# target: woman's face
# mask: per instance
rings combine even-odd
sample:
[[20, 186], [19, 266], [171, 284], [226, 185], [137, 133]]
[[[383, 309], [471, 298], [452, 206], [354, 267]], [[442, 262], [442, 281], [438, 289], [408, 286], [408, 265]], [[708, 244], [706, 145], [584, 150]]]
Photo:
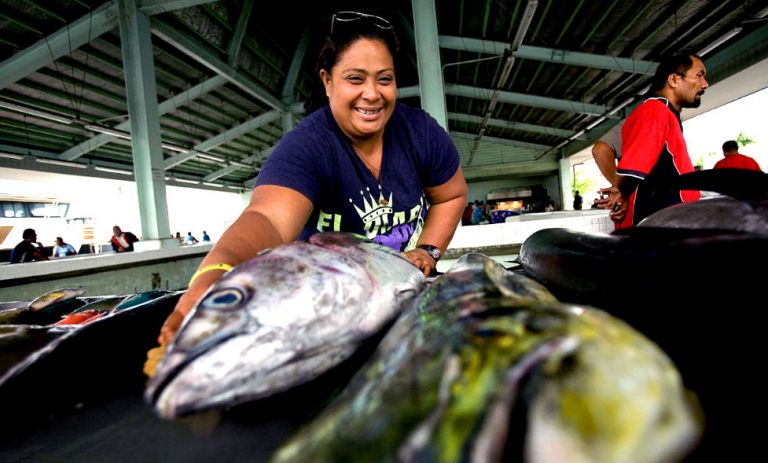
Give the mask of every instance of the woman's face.
[[395, 106], [397, 88], [395, 78], [393, 59], [384, 41], [361, 38], [351, 44], [339, 57], [338, 61], [329, 74], [324, 70], [319, 71], [321, 76], [334, 118], [344, 133], [353, 140], [365, 140], [382, 135], [386, 124], [390, 118]]

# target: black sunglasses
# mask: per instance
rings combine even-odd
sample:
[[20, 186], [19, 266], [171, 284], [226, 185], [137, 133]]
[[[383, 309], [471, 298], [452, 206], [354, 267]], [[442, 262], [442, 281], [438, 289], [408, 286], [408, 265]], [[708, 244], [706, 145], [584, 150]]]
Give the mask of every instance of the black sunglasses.
[[343, 11], [335, 13], [332, 17], [331, 32], [332, 35], [337, 22], [340, 25], [363, 19], [368, 21], [375, 26], [385, 30], [389, 30], [393, 29], [392, 23], [383, 18], [378, 16], [352, 11]]

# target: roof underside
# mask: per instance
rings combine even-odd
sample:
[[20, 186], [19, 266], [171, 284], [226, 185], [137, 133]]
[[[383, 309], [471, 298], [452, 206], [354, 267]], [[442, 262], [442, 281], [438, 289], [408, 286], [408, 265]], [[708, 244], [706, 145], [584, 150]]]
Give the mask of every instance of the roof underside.
[[[508, 177], [549, 175], [557, 170], [557, 160], [589, 145], [631, 107], [631, 102], [647, 85], [659, 57], [680, 51], [703, 52], [712, 84], [768, 57], [768, 1], [621, 0], [504, 2], [498, 1], [435, 0], [449, 131], [457, 145], [469, 181]], [[214, 188], [249, 188], [262, 163], [282, 135], [286, 117], [295, 122], [304, 117], [299, 105], [309, 96], [314, 78], [314, 61], [334, 11], [352, 9], [390, 18], [401, 40], [401, 55], [396, 63], [402, 102], [419, 107], [417, 62], [411, 1], [370, 2], [316, 1], [305, 7], [291, 2], [156, 0], [139, 2], [141, 15], [149, 18], [166, 182]], [[117, 2], [93, 0], [0, 0], [0, 166], [132, 179], [133, 161]], [[708, 51], [720, 38], [729, 36], [725, 42]]]

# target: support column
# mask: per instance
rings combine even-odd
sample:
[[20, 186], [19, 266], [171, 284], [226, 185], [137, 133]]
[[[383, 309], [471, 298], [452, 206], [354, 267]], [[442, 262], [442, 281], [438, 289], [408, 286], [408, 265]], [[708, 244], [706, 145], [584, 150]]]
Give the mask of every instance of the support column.
[[172, 241], [178, 245], [177, 241], [171, 239], [169, 224], [158, 108], [150, 24], [147, 16], [139, 11], [135, 0], [118, 0], [118, 15], [130, 126], [133, 160], [141, 217], [142, 248], [172, 247]]
[[572, 178], [573, 167], [570, 158], [564, 157], [559, 160], [559, 166], [561, 191], [562, 205], [561, 203], [562, 210], [572, 210], [573, 196], [572, 186], [573, 176]]
[[436, 17], [435, 0], [412, 0], [415, 41], [418, 65], [419, 86], [422, 108], [430, 114], [444, 129], [448, 130], [444, 86], [440, 57], [440, 53]]

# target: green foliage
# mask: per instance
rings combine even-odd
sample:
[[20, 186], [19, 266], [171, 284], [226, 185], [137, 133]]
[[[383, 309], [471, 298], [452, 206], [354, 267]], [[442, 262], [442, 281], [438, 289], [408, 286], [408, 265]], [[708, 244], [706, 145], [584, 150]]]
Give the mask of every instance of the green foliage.
[[748, 145], [757, 143], [757, 140], [751, 138], [747, 135], [746, 135], [742, 132], [740, 132], [736, 139], [737, 144], [740, 148]]
[[597, 191], [597, 185], [596, 180], [584, 174], [577, 168], [574, 173], [573, 179], [572, 190], [575, 191], [579, 191], [583, 196], [585, 192], [592, 191]]

